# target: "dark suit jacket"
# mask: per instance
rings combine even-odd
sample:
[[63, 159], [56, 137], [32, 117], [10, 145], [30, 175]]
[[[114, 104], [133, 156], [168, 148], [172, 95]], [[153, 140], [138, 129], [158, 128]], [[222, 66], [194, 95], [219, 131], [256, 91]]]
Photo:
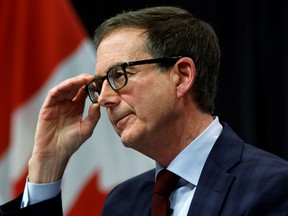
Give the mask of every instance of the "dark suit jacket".
[[[252, 146], [244, 143], [233, 131], [227, 124], [223, 123], [223, 130], [211, 151], [205, 164], [198, 183], [188, 214], [190, 216], [215, 216], [219, 215], [224, 216], [265, 216], [288, 216], [288, 162], [276, 156]], [[148, 216], [150, 213], [152, 193], [154, 182], [155, 169], [153, 169], [126, 181], [120, 184], [111, 191], [106, 200], [102, 215], [107, 216]], [[61, 195], [59, 194], [56, 198], [19, 210], [21, 195], [18, 200], [14, 200], [0, 208], [3, 212], [13, 210], [17, 212], [10, 215], [21, 215], [20, 212], [30, 212], [26, 215], [61, 215]], [[53, 206], [57, 206], [58, 212], [52, 210]], [[42, 208], [46, 208], [46, 212], [41, 210]]]

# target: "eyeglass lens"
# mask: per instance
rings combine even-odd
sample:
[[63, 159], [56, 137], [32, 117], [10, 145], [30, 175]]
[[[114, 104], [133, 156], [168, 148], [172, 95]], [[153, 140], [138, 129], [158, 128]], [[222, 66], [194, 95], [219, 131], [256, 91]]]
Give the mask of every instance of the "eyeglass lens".
[[99, 81], [97, 85], [97, 81], [96, 79], [94, 80], [87, 86], [87, 90], [89, 98], [90, 98], [93, 103], [97, 103], [100, 91], [99, 91], [97, 87], [101, 86], [102, 88], [102, 84], [99, 83], [102, 82], [100, 79], [100, 82]]
[[97, 78], [95, 79], [87, 86], [88, 94], [92, 102], [97, 103], [99, 95], [100, 95], [102, 88], [103, 83], [106, 78], [108, 79], [108, 82], [110, 85], [114, 90], [118, 90], [122, 88], [127, 82], [127, 76], [122, 66], [118, 66], [118, 65], [113, 67], [108, 71], [107, 76], [101, 78]]
[[108, 81], [111, 86], [114, 90], [117, 90], [121, 88], [126, 84], [127, 80], [126, 73], [124, 71], [123, 66], [121, 66], [117, 65], [117, 66], [112, 67], [109, 71], [107, 75], [108, 77]]

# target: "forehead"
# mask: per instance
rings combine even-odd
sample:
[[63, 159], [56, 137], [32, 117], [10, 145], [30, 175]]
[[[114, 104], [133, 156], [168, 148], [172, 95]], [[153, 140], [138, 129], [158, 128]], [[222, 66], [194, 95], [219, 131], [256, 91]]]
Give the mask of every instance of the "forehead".
[[96, 55], [96, 65], [95, 74], [100, 76], [104, 75], [108, 69], [114, 65], [119, 63], [132, 61], [151, 57], [146, 49], [145, 51], [143, 31], [144, 30], [132, 28], [122, 28], [114, 30], [105, 36], [102, 40], [98, 47]]

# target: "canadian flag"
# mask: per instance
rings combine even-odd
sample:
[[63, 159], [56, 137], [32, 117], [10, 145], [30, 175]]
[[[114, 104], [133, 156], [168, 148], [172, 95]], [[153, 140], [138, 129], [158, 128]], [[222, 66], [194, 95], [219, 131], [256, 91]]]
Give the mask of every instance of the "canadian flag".
[[[49, 89], [68, 78], [83, 73], [93, 74], [96, 62], [93, 44], [82, 25], [70, 2], [66, 0], [1, 0], [0, 5], [0, 22], [1, 26], [0, 37], [0, 66], [1, 70], [0, 99], [0, 114], [1, 118], [0, 131], [0, 205], [14, 198], [23, 191], [27, 172], [27, 164], [32, 152], [35, 128], [39, 111]], [[153, 161], [134, 151], [123, 147], [118, 137], [109, 123], [105, 110], [103, 108], [100, 120], [94, 131], [93, 135], [72, 157], [65, 172], [62, 185], [62, 195], [64, 215], [72, 216], [81, 215], [100, 215], [106, 195], [116, 184], [154, 166]], [[87, 100], [87, 106], [91, 103]]]

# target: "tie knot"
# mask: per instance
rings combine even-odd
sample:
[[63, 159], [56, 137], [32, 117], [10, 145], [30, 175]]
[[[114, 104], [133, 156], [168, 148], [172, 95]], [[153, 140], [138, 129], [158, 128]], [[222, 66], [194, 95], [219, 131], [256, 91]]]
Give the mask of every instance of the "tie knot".
[[157, 193], [163, 195], [161, 196], [169, 197], [175, 187], [177, 182], [178, 182], [179, 176], [173, 173], [166, 169], [164, 169], [160, 171], [157, 176], [155, 185], [154, 189], [154, 193]]

